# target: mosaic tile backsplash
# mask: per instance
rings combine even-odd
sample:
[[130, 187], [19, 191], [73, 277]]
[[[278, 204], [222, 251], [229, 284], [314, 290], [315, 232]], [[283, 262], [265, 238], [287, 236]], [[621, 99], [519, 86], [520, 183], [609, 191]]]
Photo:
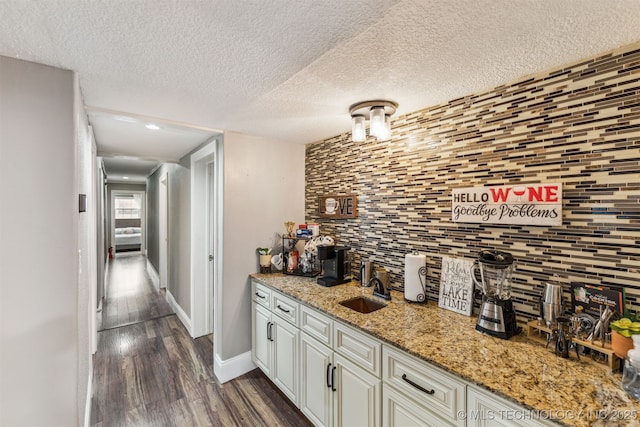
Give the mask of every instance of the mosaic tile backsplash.
[[[306, 146], [306, 221], [320, 223], [321, 233], [334, 236], [338, 243], [354, 248], [353, 272], [362, 259], [371, 260], [390, 271], [393, 284], [399, 287], [404, 283], [404, 256], [414, 250], [427, 254], [429, 299], [437, 300], [442, 255], [474, 259], [481, 249], [490, 248], [511, 252], [517, 262], [512, 295], [520, 321], [538, 316], [538, 304], [545, 282], [552, 281], [563, 285], [567, 302], [571, 283], [599, 285], [625, 289], [629, 308], [640, 312], [640, 45], [634, 45], [550, 72], [534, 75], [483, 93], [475, 94], [396, 118], [392, 122], [392, 141], [379, 142], [372, 138], [362, 143], [353, 143], [347, 133]], [[563, 226], [526, 226], [455, 223], [451, 220], [452, 188], [527, 183], [559, 182], [563, 184]], [[327, 194], [358, 194], [358, 219], [326, 220], [318, 216], [318, 197]]]

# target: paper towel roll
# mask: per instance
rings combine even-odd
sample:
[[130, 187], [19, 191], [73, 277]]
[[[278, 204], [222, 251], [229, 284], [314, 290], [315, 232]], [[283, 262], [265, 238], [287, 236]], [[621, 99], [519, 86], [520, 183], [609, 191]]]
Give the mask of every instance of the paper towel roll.
[[414, 252], [405, 256], [405, 269], [404, 292], [405, 299], [411, 301], [422, 302], [426, 300], [426, 255]]

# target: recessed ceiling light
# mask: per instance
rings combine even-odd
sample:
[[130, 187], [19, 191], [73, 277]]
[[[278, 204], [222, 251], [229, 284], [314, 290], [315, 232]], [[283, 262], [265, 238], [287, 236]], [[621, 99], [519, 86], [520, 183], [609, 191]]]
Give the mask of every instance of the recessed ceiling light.
[[160, 128], [160, 127], [152, 123], [151, 123], [144, 126], [148, 129], [153, 130], [159, 130]]
[[130, 178], [127, 176], [123, 176], [124, 181], [125, 180], [128, 180]]

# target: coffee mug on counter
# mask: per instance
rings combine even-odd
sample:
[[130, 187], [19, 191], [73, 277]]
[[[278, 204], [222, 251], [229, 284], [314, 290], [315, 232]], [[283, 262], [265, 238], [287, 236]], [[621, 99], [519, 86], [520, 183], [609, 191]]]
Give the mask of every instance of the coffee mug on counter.
[[281, 271], [283, 268], [283, 255], [281, 252], [280, 254], [272, 256], [271, 260], [271, 264], [277, 269], [275, 270]]

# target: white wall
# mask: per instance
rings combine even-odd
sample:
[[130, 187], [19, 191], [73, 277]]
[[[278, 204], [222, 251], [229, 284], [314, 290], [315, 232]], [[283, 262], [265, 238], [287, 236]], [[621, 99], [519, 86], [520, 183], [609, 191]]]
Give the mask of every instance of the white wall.
[[250, 282], [248, 275], [259, 270], [256, 248], [270, 244], [275, 232], [285, 232], [284, 221], [291, 220], [299, 223], [304, 221], [304, 164], [305, 146], [298, 144], [291, 144], [230, 132], [224, 134], [223, 151], [223, 218], [222, 255], [222, 281], [216, 289], [220, 313], [216, 314], [217, 323], [214, 335], [216, 357], [224, 361], [249, 352], [251, 348]]
[[69, 71], [0, 56], [0, 197], [0, 401], [0, 426], [74, 426], [81, 421], [78, 389], [87, 387], [79, 376], [80, 357], [78, 332], [78, 201], [76, 179], [76, 154], [74, 123], [74, 74]]

